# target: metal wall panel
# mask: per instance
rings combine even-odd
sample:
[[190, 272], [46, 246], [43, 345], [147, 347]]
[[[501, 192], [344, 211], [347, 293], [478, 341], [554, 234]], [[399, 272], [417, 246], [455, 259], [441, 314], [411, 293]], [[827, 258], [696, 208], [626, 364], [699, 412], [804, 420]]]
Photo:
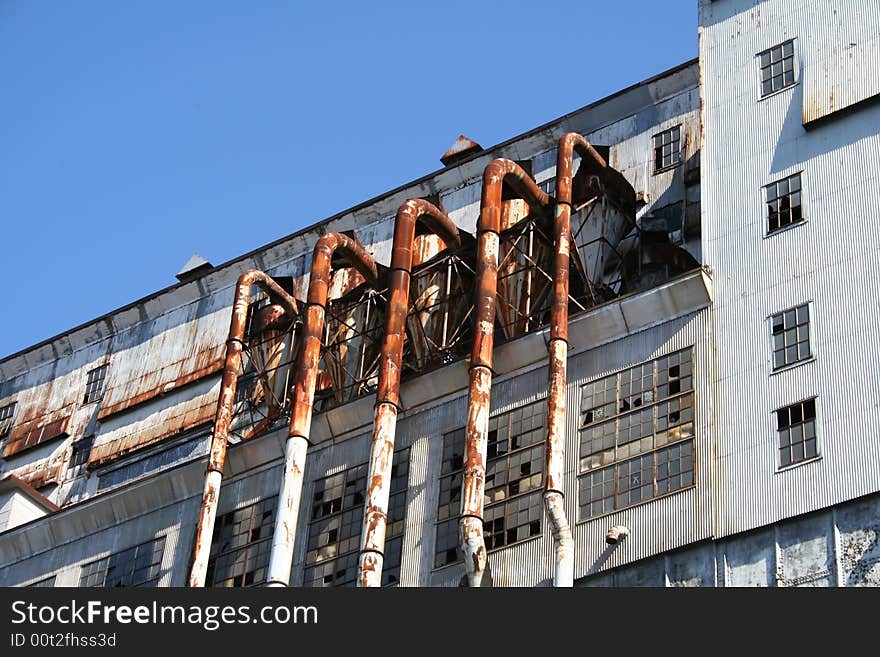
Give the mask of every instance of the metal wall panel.
[[[875, 445], [880, 426], [873, 402], [880, 393], [880, 341], [874, 299], [880, 280], [880, 254], [878, 250], [880, 199], [875, 193], [880, 167], [880, 106], [864, 105], [806, 132], [802, 125], [802, 109], [812, 103], [802, 70], [831, 55], [840, 44], [866, 44], [876, 37], [880, 6], [871, 1], [733, 0], [721, 3], [701, 3], [701, 77], [703, 81], [702, 228], [704, 261], [715, 273], [715, 316], [717, 359], [715, 390], [718, 443], [718, 535], [728, 535], [828, 506], [878, 490], [880, 457]], [[780, 471], [777, 465], [777, 441], [773, 410], [816, 395], [821, 459]], [[768, 316], [803, 302], [811, 302], [814, 360], [783, 372], [771, 373]], [[796, 172], [802, 173], [804, 223], [767, 236], [762, 186]], [[795, 40], [797, 84], [761, 99], [757, 54], [791, 38]]]

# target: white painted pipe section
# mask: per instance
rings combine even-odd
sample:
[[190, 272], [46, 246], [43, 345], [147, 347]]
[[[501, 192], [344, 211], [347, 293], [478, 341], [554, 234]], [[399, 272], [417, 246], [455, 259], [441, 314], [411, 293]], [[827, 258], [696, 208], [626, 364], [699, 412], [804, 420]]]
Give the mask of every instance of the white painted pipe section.
[[574, 544], [571, 529], [564, 511], [564, 497], [559, 491], [548, 491], [544, 497], [555, 545], [555, 558], [554, 587], [574, 587]]
[[276, 512], [276, 521], [272, 541], [266, 586], [270, 587], [289, 586], [290, 576], [297, 522], [303, 485], [303, 479], [308, 443], [304, 437], [292, 436], [285, 442], [285, 462], [278, 502], [279, 506]]

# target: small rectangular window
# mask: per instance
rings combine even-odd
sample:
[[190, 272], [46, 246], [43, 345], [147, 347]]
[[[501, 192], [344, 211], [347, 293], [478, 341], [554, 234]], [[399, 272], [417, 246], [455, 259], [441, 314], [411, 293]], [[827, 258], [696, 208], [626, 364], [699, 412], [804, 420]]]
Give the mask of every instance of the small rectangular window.
[[759, 61], [761, 81], [761, 93], [763, 97], [795, 84], [794, 57], [794, 43], [792, 39], [759, 54]]
[[11, 403], [0, 407], [0, 438], [5, 437], [9, 432], [13, 426], [14, 414], [16, 402]]
[[555, 176], [545, 180], [538, 184], [539, 188], [544, 192], [550, 196], [554, 196], [556, 192], [556, 178]]
[[99, 401], [103, 398], [104, 383], [108, 366], [105, 364], [90, 370], [87, 375], [87, 379], [86, 390], [84, 395], [83, 404], [87, 404]]
[[768, 234], [804, 220], [802, 211], [801, 192], [801, 175], [798, 173], [773, 183], [765, 187], [765, 201], [767, 210]]
[[674, 167], [681, 163], [681, 151], [680, 126], [676, 126], [653, 136], [655, 174]]
[[771, 317], [771, 324], [773, 355], [773, 370], [779, 369], [800, 361], [807, 360], [812, 356], [810, 346], [809, 325], [810, 321], [809, 304], [805, 304], [776, 314]]
[[818, 451], [816, 429], [816, 404], [814, 398], [776, 410], [779, 454], [779, 463], [782, 468], [817, 457]]
[[82, 569], [79, 586], [84, 587], [112, 588], [117, 587], [156, 587], [161, 573], [161, 562], [165, 545], [165, 537], [161, 536], [145, 543], [124, 550], [84, 565]]

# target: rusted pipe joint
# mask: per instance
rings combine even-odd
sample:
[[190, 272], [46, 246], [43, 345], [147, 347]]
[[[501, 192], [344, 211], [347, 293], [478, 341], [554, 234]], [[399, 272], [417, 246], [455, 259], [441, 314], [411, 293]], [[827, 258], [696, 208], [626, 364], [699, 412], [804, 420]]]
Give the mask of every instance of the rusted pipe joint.
[[399, 413], [403, 411], [403, 407], [399, 404], [393, 401], [386, 399], [377, 400], [374, 405], [374, 409], [383, 404], [389, 405], [395, 408], [395, 410]]
[[627, 538], [630, 532], [626, 526], [622, 525], [613, 525], [608, 531], [606, 535], [606, 543], [611, 545], [620, 543]]

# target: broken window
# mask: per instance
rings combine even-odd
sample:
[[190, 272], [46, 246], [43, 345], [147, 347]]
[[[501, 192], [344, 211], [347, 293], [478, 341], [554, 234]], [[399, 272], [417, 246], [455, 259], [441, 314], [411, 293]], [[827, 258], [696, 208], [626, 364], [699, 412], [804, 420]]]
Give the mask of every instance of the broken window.
[[776, 314], [771, 317], [771, 326], [774, 370], [811, 358], [809, 330], [809, 304], [803, 304], [797, 307]]
[[[315, 481], [308, 541], [304, 585], [317, 587], [336, 586], [354, 586], [356, 582], [369, 468], [368, 464], [363, 464]], [[382, 577], [382, 586], [399, 582], [408, 478], [409, 449], [396, 451], [393, 459]]]
[[83, 404], [87, 404], [101, 400], [103, 396], [104, 387], [104, 383], [108, 366], [105, 364], [90, 370], [87, 375], [87, 380], [86, 389], [83, 400]]
[[793, 224], [803, 221], [803, 216], [801, 198], [801, 177], [799, 173], [770, 184], [765, 187], [768, 227], [768, 234], [772, 233]]
[[262, 585], [266, 578], [275, 518], [276, 498], [273, 496], [220, 516], [216, 519], [212, 540], [211, 550], [206, 577], [206, 585], [218, 587], [246, 587]]
[[816, 405], [815, 398], [791, 405], [776, 411], [780, 459], [778, 460], [781, 468], [814, 458], [818, 456], [816, 428]]
[[[544, 443], [546, 436], [546, 408], [543, 400], [493, 417], [489, 420], [483, 520], [485, 542], [488, 550], [499, 548], [539, 535], [541, 531], [544, 454]], [[465, 432], [463, 428], [444, 434], [436, 533], [434, 568], [461, 561], [458, 528], [460, 513]]]
[[0, 438], [5, 437], [9, 432], [13, 426], [14, 414], [16, 403], [15, 401], [4, 406], [0, 407]]
[[79, 587], [101, 587], [105, 588], [122, 587], [156, 587], [161, 573], [161, 562], [165, 545], [165, 537], [161, 536], [152, 540], [91, 562], [82, 567]]
[[588, 383], [582, 387], [579, 462], [579, 518], [583, 520], [639, 503], [694, 484], [693, 438], [694, 434], [694, 406], [692, 348], [687, 348]]
[[80, 468], [75, 474], [81, 474], [81, 466], [87, 463], [92, 447], [94, 440], [94, 436], [90, 436], [82, 439], [73, 444], [71, 458], [68, 466], [70, 470]]
[[654, 167], [655, 173], [661, 172], [674, 167], [681, 163], [681, 153], [680, 126], [676, 126], [653, 136], [654, 160]]
[[795, 83], [794, 62], [794, 43], [792, 39], [784, 43], [764, 51], [759, 54], [761, 81], [761, 93], [762, 97], [784, 88], [791, 86]]

